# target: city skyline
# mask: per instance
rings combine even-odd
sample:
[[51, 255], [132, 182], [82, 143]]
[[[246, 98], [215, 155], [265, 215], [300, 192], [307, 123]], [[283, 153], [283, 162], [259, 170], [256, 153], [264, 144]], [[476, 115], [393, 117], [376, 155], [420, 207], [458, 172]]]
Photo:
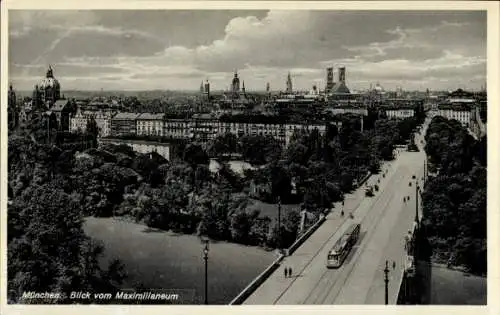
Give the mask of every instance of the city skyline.
[[198, 90], [201, 81], [209, 78], [212, 90], [224, 90], [228, 88], [236, 68], [248, 91], [264, 91], [269, 81], [271, 90], [285, 90], [287, 77], [290, 71], [294, 89], [309, 90], [315, 85], [324, 90], [326, 82], [326, 67], [346, 66], [346, 83], [351, 90], [362, 90], [378, 82], [389, 91], [401, 87], [407, 90], [452, 90], [459, 88], [478, 90], [486, 84], [486, 13], [479, 11], [390, 11], [169, 11], [11, 11], [9, 17], [9, 81], [19, 90], [30, 90], [44, 76], [48, 65], [53, 64], [55, 76], [61, 80], [63, 90]]

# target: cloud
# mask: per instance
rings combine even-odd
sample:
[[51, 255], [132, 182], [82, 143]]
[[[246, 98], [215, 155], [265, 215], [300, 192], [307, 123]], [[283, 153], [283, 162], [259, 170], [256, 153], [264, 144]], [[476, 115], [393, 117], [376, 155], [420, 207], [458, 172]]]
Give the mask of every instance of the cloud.
[[[119, 74], [122, 85], [131, 84], [138, 86], [158, 86], [161, 79], [163, 87], [198, 89], [200, 79], [210, 78], [214, 87], [225, 88], [230, 82], [234, 68], [238, 70], [248, 89], [263, 89], [267, 81], [277, 88], [282, 87], [290, 70], [295, 87], [308, 88], [326, 77], [325, 67], [346, 64], [348, 84], [352, 87], [366, 87], [370, 80], [384, 80], [391, 85], [399, 80], [406, 80], [408, 86], [419, 86], [428, 79], [444, 87], [473, 79], [477, 81], [486, 74], [486, 16], [484, 12], [437, 12], [331, 11], [292, 11], [250, 12], [242, 11], [76, 11], [18, 12], [10, 18], [10, 73], [12, 77], [31, 77], [36, 69], [42, 77], [44, 71], [38, 67], [28, 71], [21, 65], [54, 63], [58, 76], [75, 77], [69, 84], [79, 82], [76, 77], [94, 77], [105, 85]], [[82, 73], [86, 66], [88, 73]]]

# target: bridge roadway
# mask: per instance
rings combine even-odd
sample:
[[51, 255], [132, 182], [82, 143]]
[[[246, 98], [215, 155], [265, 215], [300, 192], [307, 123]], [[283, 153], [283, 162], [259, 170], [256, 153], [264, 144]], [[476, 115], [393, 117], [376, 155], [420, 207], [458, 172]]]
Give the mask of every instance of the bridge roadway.
[[[418, 135], [416, 139], [422, 152], [400, 152], [396, 160], [384, 165], [382, 173], [387, 172], [384, 179], [381, 175], [374, 175], [368, 180], [367, 185], [375, 185], [379, 179], [380, 190], [372, 197], [367, 199], [364, 195], [365, 185], [346, 197], [344, 218], [339, 215], [341, 204], [335, 205], [336, 210], [327, 215], [326, 220], [310, 238], [292, 255], [285, 258], [278, 269], [251, 295], [247, 299], [244, 304], [262, 305], [283, 304], [287, 305], [308, 304], [384, 304], [384, 275], [385, 261], [389, 259], [389, 304], [396, 304], [403, 273], [405, 253], [404, 238], [412, 226], [415, 216], [415, 181], [422, 185], [425, 155], [421, 142], [424, 137]], [[342, 265], [339, 269], [326, 269], [327, 253], [352, 222], [361, 222], [360, 238]], [[284, 267], [291, 267], [294, 272], [291, 278], [284, 278]], [[355, 219], [349, 219], [347, 214], [352, 211]], [[410, 196], [410, 202], [403, 202], [404, 196]], [[413, 180], [411, 175], [416, 175], [417, 179]], [[393, 260], [396, 264], [393, 270]]]

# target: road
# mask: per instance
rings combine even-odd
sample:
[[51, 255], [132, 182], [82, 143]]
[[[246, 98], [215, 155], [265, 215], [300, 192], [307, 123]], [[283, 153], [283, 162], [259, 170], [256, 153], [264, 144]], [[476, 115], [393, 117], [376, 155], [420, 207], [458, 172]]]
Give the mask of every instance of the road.
[[[425, 155], [422, 151], [423, 146], [420, 142], [424, 137], [417, 135], [416, 140], [422, 152], [400, 152], [396, 160], [385, 165], [381, 174], [373, 176], [369, 179], [367, 185], [374, 185], [379, 181], [380, 191], [370, 198], [364, 196], [364, 186], [349, 196], [345, 204], [345, 213], [353, 212], [354, 220], [339, 215], [341, 205], [336, 205], [336, 209], [329, 214], [321, 227], [292, 255], [285, 258], [279, 268], [243, 303], [263, 305], [278, 304], [293, 305], [302, 304], [384, 304], [384, 275], [385, 261], [390, 260], [389, 285], [389, 303], [395, 305], [403, 272], [404, 244], [404, 237], [412, 226], [415, 218], [416, 197], [415, 181], [422, 185], [421, 180], [423, 176]], [[326, 269], [327, 253], [353, 221], [361, 223], [360, 239], [339, 269]], [[284, 267], [291, 267], [294, 275], [288, 279], [284, 277]], [[409, 202], [403, 202], [403, 197], [410, 197]], [[396, 264], [394, 269], [392, 264], [393, 260]], [[416, 179], [411, 178], [416, 174]]]

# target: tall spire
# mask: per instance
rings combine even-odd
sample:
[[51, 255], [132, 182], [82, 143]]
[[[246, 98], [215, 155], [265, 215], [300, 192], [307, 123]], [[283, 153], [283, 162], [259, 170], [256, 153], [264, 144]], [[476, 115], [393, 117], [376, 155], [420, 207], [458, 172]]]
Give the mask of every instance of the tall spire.
[[293, 89], [291, 77], [291, 75], [289, 71], [288, 73], [286, 85], [286, 91], [287, 93], [291, 93]]

